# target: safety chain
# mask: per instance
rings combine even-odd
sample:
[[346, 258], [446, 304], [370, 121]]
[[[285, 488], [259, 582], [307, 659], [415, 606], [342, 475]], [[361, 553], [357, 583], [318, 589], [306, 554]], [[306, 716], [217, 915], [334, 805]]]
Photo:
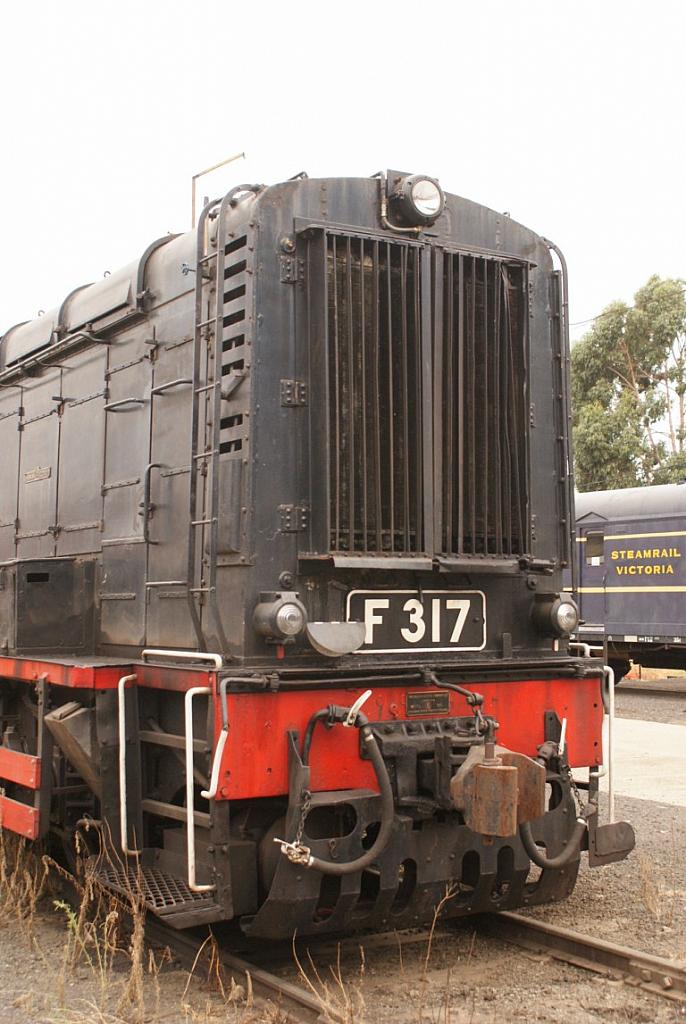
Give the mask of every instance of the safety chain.
[[289, 842], [276, 836], [273, 841], [279, 845], [282, 854], [286, 856], [291, 863], [298, 864], [308, 867], [314, 862], [311, 853], [311, 849], [302, 842], [306, 819], [311, 807], [312, 795], [310, 791], [306, 789], [302, 793], [301, 812], [298, 826], [294, 840]]
[[294, 846], [298, 847], [302, 847], [302, 841], [306, 819], [311, 807], [312, 795], [310, 791], [306, 789], [302, 794], [302, 801], [300, 818], [294, 841]]

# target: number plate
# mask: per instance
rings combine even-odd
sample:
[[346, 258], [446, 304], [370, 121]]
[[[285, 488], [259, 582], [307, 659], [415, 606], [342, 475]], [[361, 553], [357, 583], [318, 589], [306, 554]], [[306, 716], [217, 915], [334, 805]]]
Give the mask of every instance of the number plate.
[[357, 653], [375, 653], [459, 651], [480, 651], [486, 646], [486, 608], [485, 595], [480, 591], [426, 590], [420, 594], [415, 590], [357, 590], [349, 592], [347, 603], [347, 620], [364, 622], [366, 630], [365, 641]]

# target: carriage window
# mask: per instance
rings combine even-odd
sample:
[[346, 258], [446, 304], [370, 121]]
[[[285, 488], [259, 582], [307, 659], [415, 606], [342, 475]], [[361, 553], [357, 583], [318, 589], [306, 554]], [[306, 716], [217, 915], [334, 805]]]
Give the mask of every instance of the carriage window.
[[604, 532], [589, 532], [586, 538], [586, 550], [585, 555], [587, 564], [596, 566], [604, 562]]

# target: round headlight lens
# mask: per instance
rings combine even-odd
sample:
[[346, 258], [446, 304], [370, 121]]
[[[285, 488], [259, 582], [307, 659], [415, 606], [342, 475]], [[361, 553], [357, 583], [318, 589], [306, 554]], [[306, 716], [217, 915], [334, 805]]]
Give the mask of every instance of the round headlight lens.
[[293, 603], [288, 602], [281, 605], [276, 613], [275, 620], [276, 627], [281, 634], [286, 637], [291, 637], [300, 633], [303, 629], [305, 625], [305, 615], [301, 607]]
[[443, 202], [443, 195], [438, 185], [429, 178], [417, 179], [412, 185], [410, 192], [411, 201], [418, 213], [427, 218], [437, 217], [441, 210]]
[[572, 633], [578, 624], [579, 616], [577, 606], [570, 601], [562, 600], [553, 611], [554, 625], [561, 633], [566, 634]]

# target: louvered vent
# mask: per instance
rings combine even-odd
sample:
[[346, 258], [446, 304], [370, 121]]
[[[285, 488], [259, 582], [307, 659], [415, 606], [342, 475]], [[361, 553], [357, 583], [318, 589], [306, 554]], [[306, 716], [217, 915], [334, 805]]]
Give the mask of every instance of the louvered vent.
[[[227, 244], [225, 251], [223, 336], [222, 339], [222, 378], [225, 383], [236, 372], [243, 371], [245, 364], [246, 277], [246, 256], [247, 237], [244, 235]], [[220, 425], [220, 453], [224, 454], [240, 451], [243, 445], [243, 414], [235, 413], [222, 417]]]

